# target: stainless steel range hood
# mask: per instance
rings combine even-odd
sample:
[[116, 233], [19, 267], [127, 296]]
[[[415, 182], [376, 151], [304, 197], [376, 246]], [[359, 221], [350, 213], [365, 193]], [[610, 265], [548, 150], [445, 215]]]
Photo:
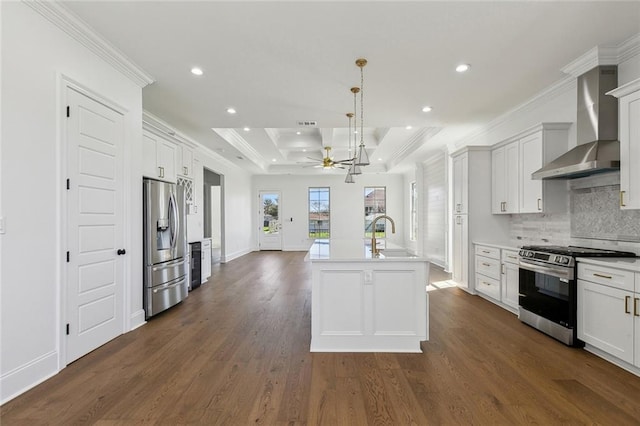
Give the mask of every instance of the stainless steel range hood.
[[618, 137], [618, 100], [614, 97], [605, 93], [617, 87], [617, 66], [599, 66], [578, 77], [577, 81], [578, 101], [576, 127], [578, 145], [574, 148], [532, 174], [532, 179], [572, 179], [609, 171], [618, 170], [620, 166], [620, 151]]

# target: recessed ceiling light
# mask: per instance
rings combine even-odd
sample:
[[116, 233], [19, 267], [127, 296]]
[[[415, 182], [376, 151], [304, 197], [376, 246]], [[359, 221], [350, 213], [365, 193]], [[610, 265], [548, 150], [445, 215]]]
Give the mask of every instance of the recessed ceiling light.
[[382, 161], [382, 158], [378, 158], [378, 161]]
[[470, 69], [470, 65], [468, 64], [461, 64], [457, 66], [456, 69], [457, 72], [462, 73], [467, 71]]
[[197, 76], [201, 76], [203, 75], [203, 71], [202, 69], [197, 67], [193, 67], [191, 70], [191, 73]]
[[272, 160], [272, 162], [276, 162], [277, 161], [274, 157]]
[[305, 152], [308, 150], [304, 149], [301, 151]]
[[411, 130], [412, 128], [413, 127], [409, 125], [404, 128], [407, 130]]
[[298, 131], [297, 130], [296, 135], [301, 135], [301, 133], [302, 132]]
[[428, 106], [426, 106], [422, 108], [422, 111], [425, 112], [430, 112], [432, 111], [432, 107]]
[[226, 112], [230, 114], [236, 114], [237, 111], [234, 108], [230, 107], [231, 108], [227, 108]]
[[242, 129], [246, 132], [249, 132], [250, 130], [250, 128], [249, 127], [245, 127]]

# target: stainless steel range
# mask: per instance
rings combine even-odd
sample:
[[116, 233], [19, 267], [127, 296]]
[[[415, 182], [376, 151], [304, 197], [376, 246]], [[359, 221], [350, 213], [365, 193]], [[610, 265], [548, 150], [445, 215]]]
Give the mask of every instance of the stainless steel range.
[[570, 246], [523, 246], [519, 253], [519, 319], [523, 322], [532, 326], [566, 344], [572, 346], [581, 347], [585, 343], [577, 339], [577, 286], [576, 277], [577, 273], [576, 262], [576, 257], [635, 257], [635, 253]]

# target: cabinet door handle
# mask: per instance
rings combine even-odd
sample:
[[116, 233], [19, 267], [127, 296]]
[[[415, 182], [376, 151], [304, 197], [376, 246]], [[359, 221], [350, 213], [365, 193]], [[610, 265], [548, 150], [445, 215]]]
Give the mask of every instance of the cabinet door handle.
[[628, 304], [631, 298], [631, 296], [625, 296], [625, 313], [627, 313], [628, 314], [632, 312], [629, 310], [629, 306]]
[[612, 279], [612, 276], [609, 276], [596, 273], [593, 273], [594, 276], [607, 279]]
[[636, 316], [640, 317], [640, 311], [638, 308], [638, 303], [640, 300], [640, 298], [634, 298], [634, 316]]
[[485, 253], [489, 254], [490, 252], [491, 251], [483, 250], [481, 251], [484, 253]]
[[483, 261], [482, 265], [488, 267], [492, 266], [491, 265], [491, 264], [484, 262]]
[[504, 274], [505, 274], [505, 266], [503, 263], [501, 266], [501, 273]]
[[188, 175], [188, 171], [187, 167], [183, 166], [183, 170], [185, 175]]
[[624, 202], [624, 195], [626, 191], [620, 191], [620, 207], [624, 207], [627, 205]]
[[518, 259], [518, 257], [516, 256], [512, 256], [511, 255], [507, 256], [508, 258], [512, 259], [516, 260], [514, 259]]
[[541, 198], [538, 198], [537, 201], [537, 207], [538, 211], [542, 211], [541, 202], [542, 201]]
[[456, 204], [456, 212], [460, 212], [461, 210], [461, 206], [463, 205], [459, 204]]

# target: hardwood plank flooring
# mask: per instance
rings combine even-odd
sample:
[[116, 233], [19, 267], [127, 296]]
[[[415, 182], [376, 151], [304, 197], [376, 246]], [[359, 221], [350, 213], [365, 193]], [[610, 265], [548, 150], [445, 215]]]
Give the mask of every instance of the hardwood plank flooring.
[[[580, 424], [640, 425], [640, 378], [635, 376], [583, 350], [569, 348], [519, 322], [515, 316], [485, 300], [452, 287], [430, 291], [430, 340], [422, 344], [424, 354], [310, 353], [310, 267], [301, 252], [257, 252], [213, 268], [213, 280], [192, 292], [184, 302], [150, 321], [145, 326], [117, 338], [68, 366], [53, 378], [0, 407], [1, 425], [60, 425], [83, 424], [108, 425], [154, 424], [251, 425], [313, 425]], [[443, 281], [448, 275], [433, 267], [432, 281]]]

